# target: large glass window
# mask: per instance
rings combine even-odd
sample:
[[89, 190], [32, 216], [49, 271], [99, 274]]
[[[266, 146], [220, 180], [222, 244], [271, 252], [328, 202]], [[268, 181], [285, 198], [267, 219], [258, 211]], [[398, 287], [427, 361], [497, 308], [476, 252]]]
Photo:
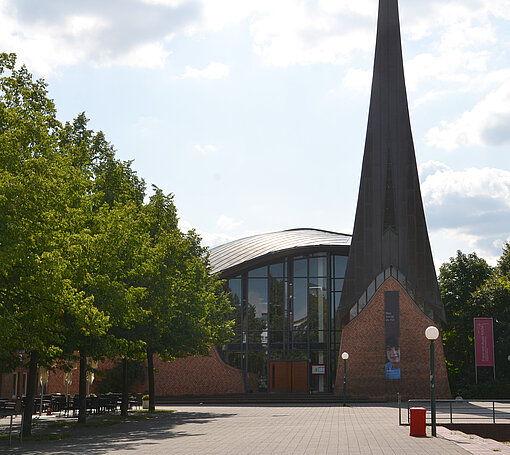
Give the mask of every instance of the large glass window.
[[271, 331], [282, 331], [285, 327], [285, 296], [286, 298], [285, 282], [283, 278], [273, 278], [269, 278], [270, 300], [270, 325]]
[[231, 316], [235, 321], [234, 330], [235, 337], [233, 342], [239, 342], [241, 338], [242, 328], [241, 317], [242, 319], [242, 282], [241, 277], [238, 277], [228, 280], [228, 286], [230, 290], [230, 298], [231, 304], [233, 308], [233, 312]]
[[[325, 253], [315, 253], [294, 257], [290, 256], [278, 262], [246, 271], [241, 275], [229, 279], [228, 284], [233, 310], [232, 316], [235, 320], [235, 337], [225, 346], [225, 359], [230, 365], [243, 370], [248, 388], [253, 391], [270, 390], [267, 371], [270, 361], [308, 361], [308, 390], [320, 392], [330, 390], [334, 383], [336, 364], [340, 340], [340, 322], [337, 315], [343, 286], [347, 257]], [[326, 365], [327, 374], [323, 375], [316, 373], [321, 369], [315, 368], [312, 376], [312, 365]]]
[[311, 257], [309, 260], [309, 275], [312, 277], [327, 277], [327, 259], [326, 255], [321, 257]]
[[310, 278], [308, 292], [309, 309], [308, 310], [309, 314], [310, 326], [312, 330], [320, 330], [322, 331], [327, 330], [327, 278]]
[[267, 279], [248, 278], [248, 305], [247, 309], [248, 315], [248, 320], [249, 342], [256, 342], [267, 343], [268, 311], [268, 284]]
[[295, 258], [293, 262], [294, 273], [294, 277], [307, 277], [308, 273], [307, 259], [305, 258]]
[[307, 301], [308, 287], [308, 282], [307, 278], [294, 278], [293, 287], [293, 328], [296, 330], [301, 328], [306, 330], [308, 319]]

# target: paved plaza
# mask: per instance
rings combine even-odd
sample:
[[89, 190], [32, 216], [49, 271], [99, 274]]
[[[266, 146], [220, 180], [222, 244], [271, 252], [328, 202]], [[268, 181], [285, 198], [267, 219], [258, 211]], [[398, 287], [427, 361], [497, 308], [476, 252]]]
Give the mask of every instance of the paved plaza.
[[6, 440], [0, 441], [0, 452], [12, 454], [129, 454], [133, 455], [184, 454], [382, 454], [425, 454], [438, 455], [475, 453], [480, 454], [510, 454], [510, 447], [438, 427], [438, 438], [415, 438], [409, 436], [409, 427], [398, 425], [398, 409], [391, 405], [353, 405], [346, 407], [335, 405], [264, 406], [244, 405], [240, 406], [174, 406], [160, 409], [174, 409], [174, 413], [159, 413], [148, 419], [132, 419], [116, 425], [79, 428], [74, 428], [72, 438], [56, 441], [25, 441], [21, 446], [16, 440], [10, 450]]

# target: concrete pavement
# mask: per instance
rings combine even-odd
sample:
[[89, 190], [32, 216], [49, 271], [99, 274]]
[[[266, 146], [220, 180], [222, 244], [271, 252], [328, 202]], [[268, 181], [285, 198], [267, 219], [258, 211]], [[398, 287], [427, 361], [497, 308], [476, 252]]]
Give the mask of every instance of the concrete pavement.
[[464, 437], [455, 442], [460, 432], [453, 433], [445, 429], [440, 429], [438, 438], [414, 438], [409, 436], [409, 427], [398, 426], [398, 410], [393, 405], [352, 405], [345, 408], [337, 405], [263, 406], [244, 405], [240, 406], [173, 406], [175, 413], [160, 413], [147, 420], [132, 419], [112, 426], [74, 428], [72, 438], [59, 441], [25, 441], [21, 447], [17, 441], [10, 450], [5, 441], [0, 442], [0, 452], [18, 454], [103, 454], [107, 453], [141, 455], [176, 454], [346, 454], [427, 454], [431, 455], [505, 453], [508, 447], [498, 443], [494, 446], [480, 445], [487, 440]]

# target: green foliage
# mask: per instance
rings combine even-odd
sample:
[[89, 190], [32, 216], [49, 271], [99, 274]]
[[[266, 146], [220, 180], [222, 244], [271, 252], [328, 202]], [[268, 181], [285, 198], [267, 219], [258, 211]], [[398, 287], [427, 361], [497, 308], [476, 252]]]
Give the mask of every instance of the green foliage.
[[102, 133], [88, 129], [88, 120], [84, 113], [64, 125], [57, 120], [54, 102], [48, 98], [46, 82], [34, 79], [25, 67], [17, 68], [15, 54], [0, 54], [0, 327], [0, 371], [12, 369], [20, 361], [17, 352], [23, 351], [33, 359], [31, 374], [36, 375], [37, 363], [65, 365], [64, 358], [75, 358], [78, 350], [83, 357], [140, 358], [143, 352], [155, 352], [167, 359], [208, 352], [210, 345], [228, 340], [232, 333], [232, 324], [224, 317], [231, 309], [220, 281], [211, 275], [206, 251], [194, 230], [184, 234], [178, 228], [177, 212], [172, 195], [166, 195], [156, 186], [149, 202], [145, 203], [145, 182], [132, 170], [130, 161], [120, 161], [115, 156], [115, 150]]
[[497, 268], [493, 269], [474, 253], [467, 255], [458, 251], [457, 256], [441, 266], [439, 278], [440, 289], [447, 316], [447, 324], [443, 329], [443, 342], [452, 392], [467, 397], [488, 397], [481, 392], [490, 390], [494, 393], [491, 398], [502, 398], [509, 394], [502, 388], [495, 387], [483, 388], [480, 384], [491, 384], [492, 369], [478, 368], [479, 386], [475, 386], [474, 345], [474, 333], [473, 318], [478, 317], [494, 317], [494, 333], [496, 369], [498, 376], [504, 377], [510, 375], [510, 367], [507, 358], [510, 352], [510, 287], [507, 277], [502, 272], [509, 261], [509, 248], [507, 242]]
[[232, 325], [224, 316], [232, 309], [220, 281], [211, 276], [206, 250], [200, 245], [200, 239], [194, 231], [183, 233], [177, 228], [177, 215], [172, 195], [166, 195], [156, 187], [155, 192], [144, 207], [145, 229], [150, 235], [149, 246], [139, 279], [139, 286], [146, 290], [141, 302], [141, 316], [137, 324], [139, 336], [152, 351], [169, 360], [178, 357], [199, 354], [207, 354], [211, 345], [225, 340], [232, 335]]
[[498, 268], [502, 276], [510, 277], [510, 242], [507, 241], [504, 246], [503, 251], [503, 253], [498, 262]]
[[[113, 368], [99, 373], [99, 374], [103, 376], [98, 378], [98, 382], [94, 386], [97, 393], [103, 394], [111, 392], [121, 392], [121, 387], [123, 379], [123, 375], [122, 360], [117, 360]], [[145, 369], [143, 363], [134, 361], [130, 361], [128, 371], [128, 388], [137, 381], [143, 383], [145, 379]]]
[[87, 192], [87, 181], [77, 169], [70, 165], [70, 158], [60, 153], [58, 139], [60, 128], [53, 102], [47, 98], [46, 84], [42, 81], [34, 81], [24, 66], [17, 70], [15, 56], [2, 54], [0, 58], [0, 164], [0, 321], [5, 328], [0, 339], [0, 349], [3, 353], [21, 350], [28, 352], [38, 351], [40, 362], [48, 364], [61, 353], [64, 342], [62, 327], [63, 314], [69, 309], [77, 315], [77, 308], [90, 310], [91, 300], [73, 286], [70, 271], [69, 251], [75, 246], [74, 234], [80, 231], [82, 224], [83, 195]]
[[[456, 392], [465, 399], [510, 399], [510, 382], [506, 379], [508, 376], [504, 379], [497, 379], [495, 382], [492, 378], [484, 381], [479, 381], [478, 384], [466, 384]], [[490, 375], [492, 375], [492, 371], [489, 371]]]

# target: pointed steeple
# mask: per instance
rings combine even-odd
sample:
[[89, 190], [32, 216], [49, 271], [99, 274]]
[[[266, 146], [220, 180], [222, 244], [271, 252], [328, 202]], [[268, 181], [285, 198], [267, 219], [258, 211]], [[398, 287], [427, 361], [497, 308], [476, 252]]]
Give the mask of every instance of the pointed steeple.
[[441, 300], [430, 247], [423, 207], [409, 116], [404, 74], [397, 0], [379, 0], [379, 7], [375, 58], [370, 106], [360, 186], [353, 234], [340, 308], [340, 315], [345, 316], [364, 294], [372, 282], [386, 270], [398, 271], [400, 277], [405, 277], [416, 299], [425, 304], [424, 309], [430, 316], [431, 311], [441, 319], [445, 319], [444, 309]]

